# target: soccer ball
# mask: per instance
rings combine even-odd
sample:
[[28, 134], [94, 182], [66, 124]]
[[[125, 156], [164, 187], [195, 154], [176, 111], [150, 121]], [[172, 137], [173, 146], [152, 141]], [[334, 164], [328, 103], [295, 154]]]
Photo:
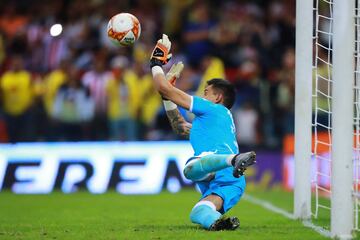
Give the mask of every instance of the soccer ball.
[[108, 36], [109, 38], [114, 44], [122, 46], [129, 46], [133, 44], [139, 37], [141, 33], [141, 28], [139, 20], [133, 15], [129, 13], [119, 13], [111, 18], [108, 23], [107, 30]]

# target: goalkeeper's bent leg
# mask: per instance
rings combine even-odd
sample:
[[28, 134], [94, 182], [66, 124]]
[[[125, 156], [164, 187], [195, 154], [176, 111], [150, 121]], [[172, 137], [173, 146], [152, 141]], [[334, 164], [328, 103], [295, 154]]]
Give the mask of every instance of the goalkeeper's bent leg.
[[231, 161], [235, 155], [231, 154], [210, 154], [197, 159], [193, 160], [186, 164], [183, 172], [185, 177], [193, 181], [200, 181], [205, 180], [208, 176], [210, 174], [219, 170], [221, 170], [230, 166], [232, 166]]
[[206, 229], [210, 229], [211, 227], [216, 221], [217, 220], [221, 218], [221, 213], [219, 213], [216, 209], [215, 204], [210, 201], [199, 201], [193, 208], [190, 214], [190, 218], [193, 223], [195, 223], [199, 224]]

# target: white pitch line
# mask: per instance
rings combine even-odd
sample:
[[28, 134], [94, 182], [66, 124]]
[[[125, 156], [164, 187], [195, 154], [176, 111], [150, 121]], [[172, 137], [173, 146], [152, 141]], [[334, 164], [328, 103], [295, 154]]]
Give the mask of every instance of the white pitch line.
[[282, 209], [275, 206], [269, 202], [265, 201], [255, 197], [245, 194], [242, 198], [250, 202], [261, 206], [271, 211], [279, 214], [282, 215], [287, 218], [291, 219], [295, 220], [294, 215]]
[[330, 231], [327, 230], [319, 226], [314, 225], [311, 221], [302, 221], [303, 225], [310, 228], [314, 230], [320, 234], [325, 237], [331, 238], [331, 234]]
[[[275, 206], [271, 203], [261, 199], [246, 194], [241, 198], [252, 203], [258, 205], [262, 206], [264, 208], [281, 215], [289, 219], [294, 220], [296, 220], [295, 219], [294, 215], [286, 211], [285, 210]], [[331, 236], [331, 232], [319, 226], [314, 225], [312, 222], [308, 221], [302, 221], [302, 224], [306, 227], [310, 228], [317, 232], [321, 235], [330, 238]]]

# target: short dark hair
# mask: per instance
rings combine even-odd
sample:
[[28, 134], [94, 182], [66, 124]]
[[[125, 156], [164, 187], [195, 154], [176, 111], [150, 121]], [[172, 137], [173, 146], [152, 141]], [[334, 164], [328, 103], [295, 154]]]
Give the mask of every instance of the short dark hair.
[[215, 91], [217, 91], [218, 90], [222, 92], [223, 96], [223, 104], [226, 108], [230, 109], [233, 105], [235, 101], [235, 95], [236, 95], [234, 86], [229, 81], [222, 79], [218, 78], [214, 78], [208, 81], [207, 82], [208, 86], [210, 86], [210, 84]]

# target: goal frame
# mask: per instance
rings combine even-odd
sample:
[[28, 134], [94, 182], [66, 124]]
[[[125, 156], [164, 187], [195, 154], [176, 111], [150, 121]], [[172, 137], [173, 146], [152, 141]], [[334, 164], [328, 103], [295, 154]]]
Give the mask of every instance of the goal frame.
[[[332, 159], [331, 172], [331, 230], [331, 236], [343, 239], [351, 239], [354, 226], [353, 174], [353, 95], [354, 73], [355, 29], [355, 0], [328, 0], [328, 4], [332, 4], [333, 14], [333, 36], [332, 87], [332, 144], [331, 153]], [[294, 218], [306, 220], [311, 219], [311, 153], [312, 133], [311, 129], [312, 99], [312, 85], [313, 23], [313, 0], [298, 0], [296, 4], [296, 43], [295, 98], [295, 172], [294, 195]]]

